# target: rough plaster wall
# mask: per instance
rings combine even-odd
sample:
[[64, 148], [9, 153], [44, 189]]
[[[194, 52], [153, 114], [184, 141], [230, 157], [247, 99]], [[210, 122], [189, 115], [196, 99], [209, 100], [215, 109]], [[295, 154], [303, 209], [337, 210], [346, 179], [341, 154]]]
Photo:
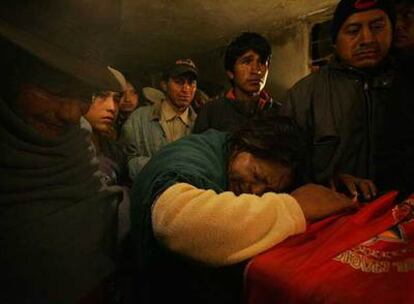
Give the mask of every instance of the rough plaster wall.
[[272, 34], [289, 24], [293, 23], [303, 16], [335, 4], [337, 0], [246, 0], [235, 0], [229, 1], [213, 0], [122, 0], [121, 39], [119, 66], [131, 69], [152, 70], [163, 66], [175, 58], [180, 57], [196, 56], [203, 53], [208, 53], [226, 45], [229, 40], [242, 31], [250, 30], [268, 34]]
[[[200, 67], [202, 83], [214, 82], [223, 85], [227, 84], [223, 65], [222, 51], [230, 40], [241, 32], [248, 30], [263, 33], [272, 43], [275, 54], [268, 87], [276, 96], [302, 72], [305, 59], [300, 57], [300, 50], [307, 51], [298, 34], [307, 35], [301, 28], [292, 31], [292, 24], [296, 24], [314, 13], [336, 4], [338, 0], [214, 0], [44, 0], [40, 1], [20, 0], [3, 0], [0, 12], [12, 20], [17, 18], [16, 14], [22, 18], [22, 23], [35, 30], [45, 39], [60, 39], [69, 51], [76, 53], [80, 50], [90, 60], [98, 60], [114, 66], [136, 78], [153, 79], [152, 74], [158, 72], [177, 58], [192, 57]], [[45, 24], [35, 24], [30, 20], [35, 16]], [[295, 60], [291, 60], [295, 51], [298, 56]]]
[[293, 27], [288, 29], [273, 39], [272, 40], [272, 46], [273, 58], [269, 73], [269, 78], [267, 86], [274, 98], [279, 99], [283, 98], [286, 91], [288, 89], [297, 81], [309, 73], [309, 47], [310, 25], [306, 22], [300, 22]]
[[[83, 45], [91, 45], [95, 47], [90, 53], [91, 60], [98, 58], [125, 71], [132, 71], [136, 73], [158, 70], [178, 57], [206, 58], [212, 62], [213, 57], [205, 54], [214, 53], [225, 46], [233, 37], [246, 30], [255, 31], [271, 36], [280, 31], [287, 25], [295, 23], [302, 17], [336, 3], [338, 0], [218, 0], [53, 0], [32, 1], [27, 0], [3, 0], [0, 12], [14, 20], [16, 15], [7, 11], [6, 6], [13, 12], [13, 6], [28, 27], [36, 27], [42, 36], [46, 39], [58, 38], [67, 42], [69, 49], [82, 48]], [[32, 17], [40, 15], [46, 26], [34, 26], [30, 21]], [[85, 46], [84, 51], [90, 52]]]
[[221, 47], [212, 51], [205, 53], [193, 56], [195, 62], [201, 71], [200, 76], [199, 82], [201, 88], [208, 88], [213, 82], [216, 86], [220, 86], [224, 89], [230, 87], [225, 71], [224, 66], [224, 57], [225, 47]]
[[[310, 72], [310, 34], [313, 24], [330, 19], [336, 4], [332, 3], [320, 9], [316, 10], [310, 10], [305, 14], [294, 19], [282, 26], [278, 26], [274, 28], [270, 27], [266, 31], [262, 32], [270, 42], [272, 46], [273, 57], [266, 86], [266, 90], [270, 91], [273, 97], [277, 100], [283, 99], [287, 90], [294, 84]], [[203, 56], [194, 57], [202, 70], [201, 79], [203, 83], [215, 82], [228, 87], [228, 83], [223, 66], [223, 62], [224, 46]]]

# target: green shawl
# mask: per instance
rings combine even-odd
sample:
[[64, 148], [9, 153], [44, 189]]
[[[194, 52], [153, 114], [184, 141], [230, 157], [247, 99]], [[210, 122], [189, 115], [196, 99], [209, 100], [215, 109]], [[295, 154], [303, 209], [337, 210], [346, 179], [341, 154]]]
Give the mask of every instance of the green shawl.
[[201, 189], [211, 189], [220, 194], [228, 188], [227, 170], [230, 151], [227, 142], [228, 134], [211, 129], [203, 134], [190, 135], [166, 146], [153, 156], [134, 181], [131, 198], [131, 223], [132, 239], [136, 247], [137, 267], [134, 271], [138, 274], [139, 290], [144, 299], [148, 298], [155, 303], [169, 301], [180, 301], [186, 303], [217, 303], [240, 303], [244, 263], [218, 268], [207, 267], [181, 258], [160, 247], [153, 236], [151, 217], [151, 207], [161, 193], [169, 187], [176, 183], [185, 182]]
[[200, 135], [190, 135], [166, 146], [153, 156], [150, 161], [143, 169], [134, 181], [131, 198], [131, 229], [133, 233], [138, 252], [144, 255], [139, 258], [140, 262], [145, 264], [157, 248], [153, 235], [151, 220], [151, 208], [157, 196], [173, 184], [181, 182], [185, 182], [202, 189], [212, 189], [219, 193], [224, 191], [227, 187], [227, 165], [229, 152], [227, 142], [227, 134], [214, 130], [210, 130]]
[[91, 148], [91, 142], [86, 131], [76, 125], [63, 136], [55, 140], [49, 140], [42, 137], [20, 119], [4, 102], [0, 100], [0, 173], [1, 181], [0, 186], [0, 256], [2, 267], [3, 291], [0, 297], [0, 302], [11, 303], [73, 303], [97, 286], [107, 276], [114, 270], [110, 257], [113, 239], [118, 193], [100, 190], [101, 186], [97, 172], [98, 164]]

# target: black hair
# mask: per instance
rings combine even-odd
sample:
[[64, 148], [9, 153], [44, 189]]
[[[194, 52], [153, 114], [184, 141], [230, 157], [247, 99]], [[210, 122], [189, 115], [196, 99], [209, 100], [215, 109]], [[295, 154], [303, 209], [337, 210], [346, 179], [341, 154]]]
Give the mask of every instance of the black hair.
[[224, 66], [226, 71], [233, 71], [235, 63], [237, 59], [248, 51], [251, 50], [259, 55], [263, 63], [270, 61], [272, 52], [271, 47], [269, 43], [264, 37], [257, 33], [253, 32], [243, 32], [242, 34], [231, 41], [227, 48], [225, 52], [224, 62]]
[[0, 47], [2, 51], [2, 55], [0, 58], [1, 62], [0, 65], [3, 72], [1, 73], [0, 78], [0, 90], [1, 98], [8, 103], [14, 102], [19, 90], [20, 84], [23, 83], [23, 75], [16, 72], [21, 69], [18, 67], [26, 65], [25, 59], [21, 50], [17, 47], [12, 44], [2, 37], [0, 37]]
[[306, 174], [305, 169], [305, 165], [306, 145], [302, 131], [296, 123], [290, 117], [281, 116], [272, 112], [270, 113], [260, 114], [246, 124], [242, 127], [231, 134], [228, 141], [230, 153], [239, 152], [248, 152], [259, 158], [269, 159], [291, 168], [295, 177], [295, 181], [293, 186], [297, 186], [303, 182]]
[[414, 5], [414, 0], [394, 0], [394, 5], [406, 4], [409, 5]]
[[142, 90], [143, 86], [143, 85], [140, 79], [137, 78], [134, 73], [133, 73], [129, 71], [127, 72], [123, 72], [123, 74], [127, 82], [128, 82], [136, 89], [137, 93]]

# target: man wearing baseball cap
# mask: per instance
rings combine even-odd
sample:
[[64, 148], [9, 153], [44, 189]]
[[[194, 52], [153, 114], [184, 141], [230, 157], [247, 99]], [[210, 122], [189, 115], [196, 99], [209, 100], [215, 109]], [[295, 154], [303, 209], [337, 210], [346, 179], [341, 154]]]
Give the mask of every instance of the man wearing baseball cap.
[[[306, 131], [310, 146], [310, 178], [317, 182], [328, 184], [333, 181], [345, 185], [345, 190], [355, 198], [359, 193], [359, 198], [369, 200], [376, 195], [377, 189], [373, 182], [381, 179], [377, 172], [384, 171], [378, 167], [388, 166], [389, 158], [382, 148], [386, 143], [385, 133], [390, 122], [387, 118], [387, 113], [393, 108], [391, 94], [393, 71], [388, 55], [392, 39], [395, 16], [391, 2], [387, 0], [341, 0], [337, 6], [333, 17], [332, 35], [335, 51], [335, 58], [320, 70], [302, 79], [289, 90], [287, 98], [282, 107], [281, 112], [293, 117]], [[385, 190], [388, 186], [379, 184], [379, 188]]]
[[166, 98], [159, 103], [137, 109], [124, 124], [121, 134], [121, 138], [125, 143], [127, 147], [129, 174], [132, 180], [148, 161], [161, 147], [182, 137], [191, 133], [196, 116], [195, 112], [191, 107], [197, 87], [198, 70], [191, 59], [178, 59], [164, 71], [163, 80], [166, 84]]

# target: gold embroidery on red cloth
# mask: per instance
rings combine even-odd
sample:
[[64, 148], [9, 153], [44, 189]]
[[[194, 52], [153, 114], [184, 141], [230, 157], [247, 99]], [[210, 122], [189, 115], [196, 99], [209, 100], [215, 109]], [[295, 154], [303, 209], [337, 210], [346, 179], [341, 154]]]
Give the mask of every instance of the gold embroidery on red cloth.
[[337, 256], [334, 260], [346, 264], [350, 265], [353, 269], [359, 270], [363, 272], [376, 273], [382, 273], [390, 271], [391, 263], [387, 261], [380, 261], [373, 259], [367, 257], [359, 254], [351, 250], [349, 250], [344, 252]]
[[377, 250], [370, 248], [366, 246], [361, 245], [352, 249], [354, 252], [364, 256], [370, 257], [376, 259], [390, 259], [394, 260], [397, 258], [401, 258], [405, 257], [408, 253], [410, 253], [414, 252], [414, 248], [410, 247], [405, 247], [398, 250], [388, 251]]
[[406, 272], [413, 271], [414, 269], [414, 259], [408, 259], [402, 262], [396, 262], [392, 263], [394, 267], [396, 267], [398, 272]]
[[365, 247], [359, 246], [351, 250], [346, 251], [340, 254], [332, 260], [334, 260], [346, 264], [357, 270], [364, 272], [375, 273], [383, 273], [393, 271], [401, 272], [405, 272], [414, 271], [414, 258], [409, 258], [396, 261], [384, 260], [380, 260], [373, 258], [374, 256], [389, 259], [395, 258], [407, 253], [406, 250], [382, 252]]

